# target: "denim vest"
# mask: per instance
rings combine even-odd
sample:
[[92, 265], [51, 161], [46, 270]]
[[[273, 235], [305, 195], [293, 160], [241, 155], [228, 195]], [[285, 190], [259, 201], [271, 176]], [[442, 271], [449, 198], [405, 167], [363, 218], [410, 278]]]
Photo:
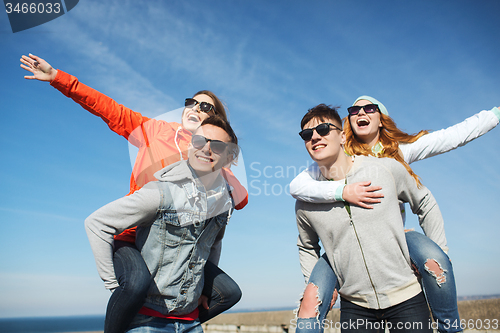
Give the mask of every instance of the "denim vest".
[[[207, 207], [207, 195], [202, 187], [197, 187], [194, 179], [187, 178], [181, 182], [171, 182], [161, 181], [157, 182], [161, 197], [161, 203], [155, 221], [148, 227], [141, 227], [137, 228], [136, 244], [142, 255], [154, 280], [151, 284], [144, 306], [164, 314], [180, 315], [190, 313], [196, 309], [204, 284], [204, 266], [210, 254], [211, 248], [221, 228], [225, 226], [230, 217], [233, 205], [232, 200], [227, 190], [225, 182], [221, 182], [219, 194], [215, 203]], [[215, 204], [215, 216], [206, 215], [208, 211], [214, 211]]]

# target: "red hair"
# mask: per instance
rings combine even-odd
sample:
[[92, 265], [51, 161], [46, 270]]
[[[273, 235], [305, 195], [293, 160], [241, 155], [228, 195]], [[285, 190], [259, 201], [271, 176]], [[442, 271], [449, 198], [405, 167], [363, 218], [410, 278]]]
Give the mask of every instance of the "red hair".
[[350, 155], [370, 155], [378, 157], [387, 157], [395, 159], [401, 163], [415, 180], [419, 187], [422, 185], [419, 178], [405, 161], [399, 148], [399, 143], [413, 143], [421, 137], [430, 132], [423, 130], [415, 134], [407, 134], [399, 129], [392, 118], [384, 114], [380, 113], [380, 119], [382, 126], [379, 133], [379, 141], [382, 145], [384, 149], [380, 154], [376, 155], [373, 153], [371, 147], [360, 141], [358, 139], [352, 130], [349, 116], [344, 119], [344, 131], [346, 135], [346, 143], [344, 147], [346, 153]]

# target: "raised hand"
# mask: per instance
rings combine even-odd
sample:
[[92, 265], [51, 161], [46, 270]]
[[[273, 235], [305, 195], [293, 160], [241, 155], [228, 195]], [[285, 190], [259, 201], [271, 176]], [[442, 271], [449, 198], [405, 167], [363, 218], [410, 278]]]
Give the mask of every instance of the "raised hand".
[[57, 74], [57, 70], [55, 69], [43, 59], [35, 55], [29, 54], [29, 56], [23, 55], [20, 60], [22, 64], [20, 66], [24, 69], [32, 73], [32, 76], [24, 76], [25, 79], [36, 79], [42, 81], [50, 82], [55, 79]]
[[379, 198], [383, 198], [385, 196], [378, 191], [383, 188], [379, 186], [370, 186], [371, 182], [370, 181], [366, 181], [345, 185], [343, 192], [343, 199], [349, 203], [357, 205], [364, 208], [371, 209], [374, 207], [371, 204], [382, 202]]

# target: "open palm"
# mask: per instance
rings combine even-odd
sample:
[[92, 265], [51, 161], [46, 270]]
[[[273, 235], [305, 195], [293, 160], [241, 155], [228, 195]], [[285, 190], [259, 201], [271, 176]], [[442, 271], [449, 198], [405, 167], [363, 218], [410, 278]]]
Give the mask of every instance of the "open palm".
[[29, 54], [28, 56], [23, 55], [21, 59], [20, 58], [22, 68], [32, 73], [32, 76], [24, 76], [25, 79], [37, 79], [37, 80], [50, 82], [55, 79], [57, 72], [54, 68], [43, 59], [35, 55]]

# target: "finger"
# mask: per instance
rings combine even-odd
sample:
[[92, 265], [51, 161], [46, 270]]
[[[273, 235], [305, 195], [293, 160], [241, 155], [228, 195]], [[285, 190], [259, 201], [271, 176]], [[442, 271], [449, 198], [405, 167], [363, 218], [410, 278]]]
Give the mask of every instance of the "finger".
[[32, 71], [31, 67], [29, 67], [25, 65], [21, 64], [20, 66], [22, 66], [20, 67], [28, 71], [32, 72]]
[[25, 59], [22, 58], [20, 59], [21, 63], [22, 63], [28, 66], [32, 65], [31, 64], [31, 62]]
[[369, 186], [371, 187], [366, 187], [365, 190], [371, 192], [378, 191], [382, 189], [382, 187], [380, 186]]
[[202, 304], [204, 308], [208, 310], [209, 308], [208, 304], [208, 300], [207, 299], [203, 299]]
[[36, 61], [42, 61], [40, 60], [42, 59], [37, 56], [30, 53], [29, 54], [30, 58], [34, 59]]
[[385, 196], [381, 193], [374, 193], [370, 192], [365, 194], [367, 198], [382, 198]]
[[361, 202], [357, 205], [363, 208], [369, 209], [373, 209], [373, 206], [367, 204], [363, 202]]
[[36, 79], [36, 77], [34, 76], [24, 76], [25, 79]]

